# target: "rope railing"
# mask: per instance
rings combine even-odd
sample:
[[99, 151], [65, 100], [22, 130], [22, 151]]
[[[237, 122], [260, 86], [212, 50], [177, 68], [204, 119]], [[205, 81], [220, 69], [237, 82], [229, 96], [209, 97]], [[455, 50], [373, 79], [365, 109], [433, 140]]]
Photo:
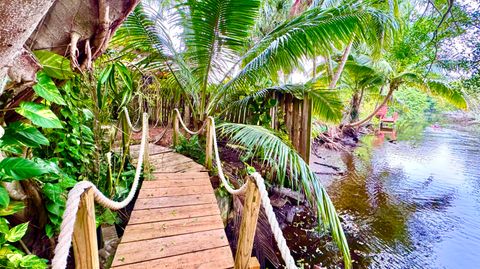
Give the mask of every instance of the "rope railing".
[[[298, 269], [296, 265], [279, 224], [272, 207], [270, 199], [268, 195], [263, 177], [258, 172], [254, 172], [251, 176], [255, 181], [259, 191], [261, 199], [261, 203], [265, 210], [266, 215], [279, 249], [287, 269]], [[207, 155], [209, 155], [208, 149], [209, 145], [209, 141], [213, 141], [213, 153], [218, 175], [222, 183], [230, 194], [235, 195], [244, 194], [247, 190], [247, 182], [237, 189], [232, 188], [229, 182], [225, 177], [222, 166], [218, 148], [215, 124], [215, 121], [213, 117], [208, 117], [201, 128], [194, 132], [188, 129], [183, 122], [179, 111], [176, 108], [177, 118], [183, 128], [189, 133], [193, 133], [198, 134], [206, 125], [207, 131]]]
[[131, 132], [138, 133], [142, 131], [143, 130], [139, 128], [135, 128], [132, 123], [131, 120], [127, 107], [124, 107], [123, 111], [129, 128], [133, 131]]
[[205, 121], [199, 129], [195, 131], [190, 130], [186, 125], [183, 120], [180, 112], [176, 107], [174, 110], [177, 116], [177, 118], [182, 127], [185, 131], [191, 135], [196, 135], [202, 132], [206, 127], [207, 121]]
[[[72, 242], [72, 239], [80, 203], [81, 196], [89, 189], [93, 190], [95, 201], [102, 206], [113, 210], [117, 210], [125, 207], [132, 201], [138, 188], [141, 171], [148, 145], [148, 113], [143, 113], [142, 134], [138, 160], [133, 183], [128, 196], [121, 202], [114, 201], [105, 196], [92, 182], [86, 181], [78, 182], [69, 192], [65, 211], [63, 215], [59, 235], [52, 262], [52, 269], [64, 269], [67, 265], [67, 260]], [[126, 112], [126, 116], [128, 117], [128, 112]], [[78, 255], [86, 255], [85, 253]], [[94, 215], [89, 217], [94, 217]]]

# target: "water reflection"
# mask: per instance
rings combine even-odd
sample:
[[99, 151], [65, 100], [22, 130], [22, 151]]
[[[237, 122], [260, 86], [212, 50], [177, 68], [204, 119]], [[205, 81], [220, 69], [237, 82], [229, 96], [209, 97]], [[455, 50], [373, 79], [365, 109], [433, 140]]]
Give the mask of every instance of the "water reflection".
[[[426, 128], [422, 136], [413, 137], [403, 134], [398, 136], [409, 140], [379, 143], [378, 137], [370, 136], [364, 138], [362, 147], [358, 148], [354, 155], [344, 155], [342, 158], [348, 172], [344, 176], [331, 180], [328, 185], [328, 191], [338, 211], [353, 221], [356, 231], [350, 234], [352, 254], [357, 261], [355, 267], [360, 268], [479, 268], [480, 257], [477, 253], [480, 249], [480, 137], [477, 133], [439, 128]], [[323, 167], [313, 167], [321, 171]]]

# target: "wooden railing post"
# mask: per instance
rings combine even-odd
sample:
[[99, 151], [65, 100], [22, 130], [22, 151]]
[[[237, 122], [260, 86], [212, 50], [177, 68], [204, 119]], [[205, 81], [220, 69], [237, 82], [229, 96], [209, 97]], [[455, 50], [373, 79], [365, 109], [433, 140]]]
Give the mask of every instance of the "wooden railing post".
[[205, 166], [208, 170], [212, 168], [213, 158], [213, 135], [215, 130], [211, 129], [213, 127], [211, 118], [207, 117], [206, 130], [206, 145]]
[[146, 136], [146, 140], [144, 154], [143, 159], [144, 175], [149, 173], [150, 172], [149, 153], [149, 118], [148, 114], [143, 114], [143, 128], [145, 128]]
[[73, 247], [75, 263], [75, 268], [88, 269], [99, 269], [99, 261], [95, 216], [94, 197], [94, 190], [90, 188], [84, 192], [81, 197], [73, 234]]
[[173, 114], [174, 112], [173, 119], [173, 145], [175, 148], [178, 144], [179, 134], [179, 123], [178, 114], [174, 109]]
[[246, 195], [239, 234], [238, 244], [235, 259], [235, 269], [259, 268], [257, 266], [258, 262], [255, 257], [251, 256], [259, 213], [261, 202], [261, 197], [257, 185], [252, 179], [248, 179]]

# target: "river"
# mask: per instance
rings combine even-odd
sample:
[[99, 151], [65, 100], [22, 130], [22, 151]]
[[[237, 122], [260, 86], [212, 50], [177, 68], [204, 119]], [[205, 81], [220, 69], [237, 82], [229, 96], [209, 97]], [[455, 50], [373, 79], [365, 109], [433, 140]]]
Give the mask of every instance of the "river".
[[[346, 172], [343, 176], [325, 177], [321, 179], [345, 224], [355, 268], [449, 268], [480, 268], [480, 133], [457, 126], [451, 125], [440, 127], [428, 127], [413, 135], [399, 134], [399, 141], [383, 141], [374, 135], [364, 137], [360, 146], [351, 154], [341, 154], [342, 169]], [[329, 252], [324, 250], [306, 260], [315, 263], [331, 268], [338, 264], [338, 258], [329, 257]], [[328, 160], [328, 158], [321, 158], [311, 167], [317, 171], [325, 171], [326, 167], [317, 164]]]

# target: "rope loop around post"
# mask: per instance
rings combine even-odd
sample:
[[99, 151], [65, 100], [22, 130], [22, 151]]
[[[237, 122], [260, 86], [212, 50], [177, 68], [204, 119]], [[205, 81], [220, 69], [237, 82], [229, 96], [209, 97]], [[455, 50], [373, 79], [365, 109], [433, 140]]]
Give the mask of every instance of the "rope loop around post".
[[121, 202], [114, 201], [105, 196], [92, 182], [86, 181], [79, 182], [69, 191], [65, 210], [62, 219], [62, 223], [60, 229], [60, 234], [58, 238], [58, 242], [55, 248], [54, 257], [52, 261], [52, 269], [62, 269], [66, 268], [67, 260], [69, 253], [79, 205], [81, 196], [87, 189], [92, 188], [94, 192], [95, 201], [105, 207], [113, 210], [117, 210], [125, 207], [132, 201], [139, 185], [139, 181], [145, 154], [148, 143], [148, 114], [143, 112], [142, 135], [139, 156], [133, 183], [128, 196]]

